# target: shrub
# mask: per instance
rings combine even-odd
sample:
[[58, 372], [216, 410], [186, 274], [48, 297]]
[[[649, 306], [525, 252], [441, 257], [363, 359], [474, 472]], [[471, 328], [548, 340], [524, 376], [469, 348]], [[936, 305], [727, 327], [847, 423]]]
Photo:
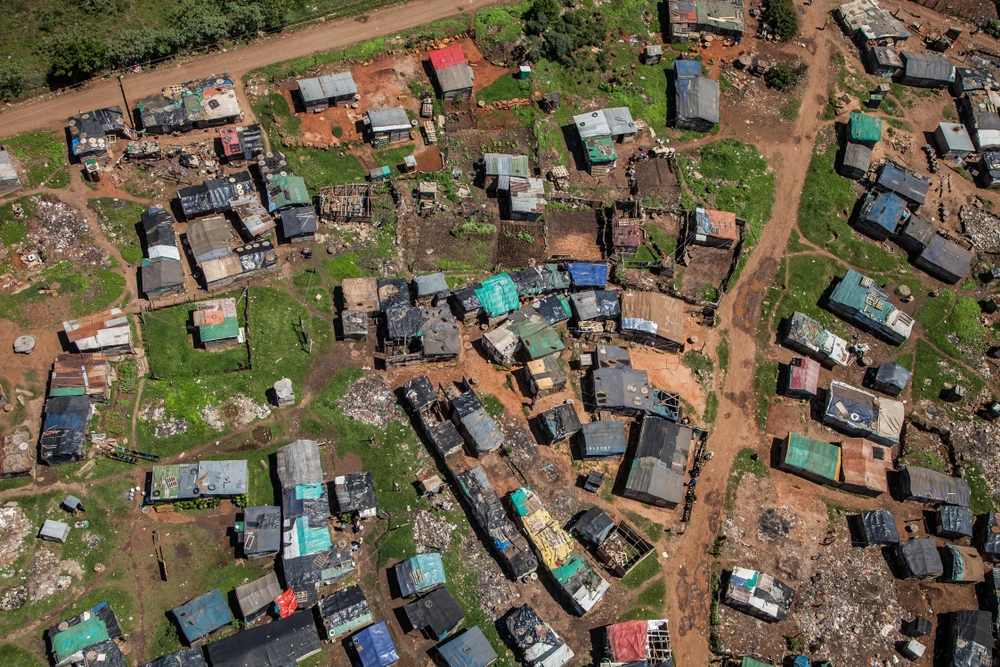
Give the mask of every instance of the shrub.
[[795, 87], [801, 80], [808, 68], [807, 63], [800, 63], [793, 65], [786, 63], [779, 63], [766, 72], [764, 78], [767, 85], [781, 91], [788, 91]]
[[75, 83], [86, 79], [107, 66], [108, 48], [105, 42], [95, 37], [80, 33], [69, 33], [54, 41], [49, 48], [50, 56], [50, 76], [55, 84]]
[[982, 26], [984, 32], [991, 36], [995, 38], [1000, 39], [1000, 21], [996, 20], [991, 20]]
[[783, 41], [788, 41], [796, 37], [799, 32], [798, 22], [796, 10], [792, 0], [768, 0], [766, 12], [766, 17], [772, 29], [779, 39]]
[[0, 66], [0, 101], [7, 101], [17, 97], [22, 91], [25, 81], [25, 76], [23, 71], [17, 62], [9, 61]]

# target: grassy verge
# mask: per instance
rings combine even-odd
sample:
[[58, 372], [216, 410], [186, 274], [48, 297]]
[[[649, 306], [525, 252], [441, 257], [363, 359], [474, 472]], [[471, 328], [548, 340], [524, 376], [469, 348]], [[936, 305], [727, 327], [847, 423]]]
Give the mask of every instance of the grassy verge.
[[647, 536], [654, 544], [662, 538], [664, 532], [663, 525], [637, 513], [626, 510], [623, 513], [628, 520], [640, 531], [646, 534]]
[[941, 354], [925, 341], [919, 340], [917, 344], [912, 385], [913, 396], [914, 400], [926, 398], [942, 403], [940, 395], [946, 383], [955, 384], [960, 384], [965, 387], [968, 396], [977, 396], [983, 389], [984, 383], [980, 377], [968, 371], [954, 363], [942, 358]]
[[517, 78], [514, 73], [504, 73], [492, 83], [476, 93], [476, 100], [485, 104], [492, 104], [498, 101], [522, 98], [530, 98], [533, 93], [532, 81]]
[[925, 450], [916, 450], [905, 453], [900, 462], [910, 466], [925, 468], [946, 474], [950, 474], [948, 467], [942, 459], [936, 452]]
[[[15, 136], [3, 140], [4, 147], [20, 164], [26, 175], [26, 181], [22, 184], [27, 188], [34, 188], [39, 186], [67, 164], [66, 146], [58, 133], [45, 131], [38, 131]], [[57, 183], [54, 187], [64, 187], [68, 181], [62, 184]]]
[[7, 319], [19, 323], [27, 323], [25, 312], [32, 308], [45, 306], [47, 301], [55, 297], [39, 293], [40, 289], [48, 288], [55, 283], [59, 283], [58, 298], [69, 300], [72, 316], [79, 317], [106, 308], [117, 300], [126, 284], [123, 277], [110, 269], [98, 268], [85, 268], [78, 273], [76, 266], [69, 262], [62, 262], [42, 272], [28, 289], [0, 299], [0, 319]]
[[767, 359], [758, 354], [754, 377], [754, 390], [757, 395], [757, 404], [755, 414], [756, 423], [763, 429], [766, 425], [769, 409], [777, 391], [778, 369], [777, 361]]
[[652, 553], [643, 560], [621, 579], [621, 585], [627, 589], [634, 590], [640, 587], [657, 575], [662, 569], [657, 553]]
[[126, 200], [119, 200], [108, 198], [89, 199], [87, 205], [96, 215], [106, 238], [118, 248], [124, 261], [129, 264], [135, 266], [142, 261], [142, 252], [141, 243], [136, 230], [141, 214], [145, 211], [145, 207], [137, 203]]
[[793, 312], [801, 312], [818, 321], [826, 327], [835, 331], [843, 331], [843, 325], [839, 319], [819, 305], [824, 293], [829, 287], [834, 279], [844, 275], [846, 268], [842, 263], [833, 258], [822, 255], [810, 254], [800, 254], [787, 258], [787, 287], [774, 313], [774, 321], [778, 322], [790, 317]]
[[993, 491], [989, 482], [985, 477], [982, 471], [974, 461], [966, 461], [963, 466], [964, 476], [970, 487], [971, 494], [970, 509], [977, 515], [998, 509], [998, 497]]

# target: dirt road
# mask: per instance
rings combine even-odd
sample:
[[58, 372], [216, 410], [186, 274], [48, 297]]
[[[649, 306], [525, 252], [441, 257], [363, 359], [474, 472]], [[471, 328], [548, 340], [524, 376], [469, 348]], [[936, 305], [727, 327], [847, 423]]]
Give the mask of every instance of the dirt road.
[[[668, 593], [676, 602], [669, 610], [676, 663], [680, 665], [706, 665], [711, 657], [708, 645], [712, 547], [721, 522], [728, 474], [735, 454], [744, 446], [756, 447], [760, 435], [752, 419], [754, 408], [753, 385], [756, 345], [754, 334], [767, 287], [772, 284], [791, 230], [796, 225], [798, 205], [816, 133], [825, 124], [819, 119], [829, 85], [831, 43], [825, 35], [815, 38], [815, 52], [809, 51], [810, 70], [799, 116], [793, 130], [775, 140], [743, 137], [738, 123], [727, 128], [739, 138], [753, 141], [774, 167], [776, 186], [776, 202], [773, 214], [736, 287], [727, 293], [720, 309], [721, 320], [729, 331], [731, 355], [718, 418], [708, 446], [716, 455], [698, 480], [698, 501], [689, 525], [673, 555], [678, 567], [668, 569]], [[822, 25], [825, 16], [835, 3], [825, 2], [807, 6], [800, 17], [804, 37], [811, 38], [812, 26]]]
[[[249, 70], [290, 59], [308, 56], [317, 52], [338, 49], [384, 35], [405, 30], [489, 6], [497, 0], [413, 0], [408, 3], [346, 20], [322, 24], [252, 45], [191, 60], [179, 65], [163, 67], [122, 79], [131, 106], [138, 98], [158, 93], [167, 84], [187, 81], [225, 71], [237, 81]], [[67, 118], [81, 111], [122, 103], [117, 81], [112, 80], [93, 84], [80, 90], [44, 98], [0, 113], [0, 138], [34, 130], [64, 126]]]

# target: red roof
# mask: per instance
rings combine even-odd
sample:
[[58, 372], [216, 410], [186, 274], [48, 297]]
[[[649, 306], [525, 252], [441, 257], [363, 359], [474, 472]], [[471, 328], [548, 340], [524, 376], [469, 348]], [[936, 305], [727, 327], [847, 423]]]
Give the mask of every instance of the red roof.
[[790, 370], [789, 389], [793, 391], [806, 392], [814, 395], [817, 393], [820, 367], [820, 364], [814, 360], [809, 358], [800, 358], [800, 365], [791, 365]]
[[647, 630], [647, 621], [624, 621], [606, 627], [608, 642], [611, 648], [612, 658], [615, 662], [621, 662], [644, 661], [646, 656]]
[[461, 64], [465, 64], [466, 60], [464, 54], [460, 45], [456, 44], [441, 50], [429, 51], [429, 57], [435, 71]]
[[223, 149], [223, 154], [228, 157], [235, 155], [242, 155], [243, 151], [241, 145], [238, 128], [234, 127], [226, 128], [220, 130], [220, 136]]

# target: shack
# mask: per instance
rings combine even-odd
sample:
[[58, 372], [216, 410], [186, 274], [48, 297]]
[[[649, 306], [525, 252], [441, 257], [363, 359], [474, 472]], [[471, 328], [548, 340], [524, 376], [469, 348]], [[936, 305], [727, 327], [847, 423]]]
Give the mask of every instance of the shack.
[[962, 610], [948, 615], [948, 630], [943, 664], [953, 667], [989, 667], [993, 662], [995, 643], [993, 632], [993, 624], [990, 612], [977, 610]]
[[447, 300], [451, 293], [443, 271], [426, 275], [414, 276], [413, 281], [415, 293], [415, 301], [417, 306], [428, 306], [443, 302]]
[[605, 653], [607, 660], [601, 663], [607, 667], [635, 667], [644, 665], [650, 667], [670, 667], [673, 663], [667, 619], [643, 620], [622, 621], [605, 627]]
[[876, 189], [886, 192], [893, 192], [906, 201], [908, 205], [915, 208], [923, 204], [927, 197], [930, 187], [930, 180], [927, 176], [921, 175], [912, 170], [890, 160], [886, 160], [875, 183]]
[[204, 651], [201, 647], [184, 649], [180, 651], [162, 656], [148, 663], [141, 666], [143, 667], [208, 667], [205, 657]]
[[312, 201], [303, 178], [282, 172], [278, 174], [268, 174], [265, 186], [265, 196], [268, 212], [273, 213], [281, 211], [286, 208], [312, 206]]
[[358, 97], [358, 88], [350, 71], [346, 71], [333, 74], [297, 80], [299, 96], [303, 107], [305, 111], [319, 112], [328, 108], [348, 105], [354, 102]]
[[539, 221], [544, 213], [546, 204], [544, 184], [543, 179], [531, 177], [527, 178], [500, 176], [497, 180], [497, 190], [502, 208], [501, 218], [519, 221]]
[[594, 263], [572, 262], [566, 264], [566, 269], [570, 276], [573, 288], [577, 290], [584, 289], [604, 289], [608, 281], [608, 267], [607, 263]]
[[847, 366], [850, 362], [851, 358], [846, 341], [830, 332], [818, 322], [800, 312], [795, 311], [788, 319], [783, 329], [783, 345], [807, 355], [829, 368], [836, 365]]
[[380, 312], [379, 295], [379, 288], [377, 279], [373, 277], [366, 278], [347, 278], [342, 281], [341, 288], [344, 310], [349, 312], [362, 313], [370, 317], [374, 317]]
[[405, 278], [386, 278], [377, 280], [379, 304], [379, 308], [382, 313], [387, 313], [392, 310], [402, 308], [406, 308], [411, 306], [409, 290], [409, 286]]
[[900, 402], [885, 398], [881, 399], [865, 391], [837, 381], [832, 381], [828, 390], [822, 420], [826, 424], [848, 435], [868, 438], [880, 444], [891, 446], [898, 443], [904, 419], [904, 407]]
[[544, 396], [562, 390], [567, 385], [567, 377], [560, 366], [557, 353], [526, 361], [524, 371], [531, 394], [536, 397]]
[[841, 458], [841, 488], [848, 492], [870, 496], [877, 496], [888, 491], [888, 473], [893, 467], [891, 450], [881, 447], [861, 438], [851, 438], [843, 441], [840, 446]]
[[80, 461], [84, 458], [86, 437], [89, 431], [93, 410], [90, 400], [84, 396], [48, 397], [44, 407], [44, 420], [40, 437], [39, 458], [48, 465], [56, 465]]
[[583, 616], [602, 600], [610, 585], [590, 565], [584, 556], [577, 550], [571, 537], [551, 515], [531, 488], [522, 486], [510, 493], [510, 502], [522, 528], [533, 545], [547, 571], [573, 608], [577, 615]]
[[571, 284], [568, 272], [561, 270], [557, 264], [550, 263], [539, 266], [531, 267], [509, 274], [516, 286], [519, 297], [527, 297], [543, 295], [568, 289]]
[[926, 538], [912, 538], [898, 543], [896, 551], [896, 558], [901, 570], [904, 579], [920, 579], [927, 580], [939, 577], [944, 573], [942, 561], [937, 548], [937, 542], [933, 537]]
[[621, 295], [621, 333], [623, 338], [645, 345], [673, 352], [682, 352], [684, 348], [684, 325], [685, 305], [682, 301], [658, 292], [630, 292]]
[[67, 523], [51, 520], [45, 520], [37, 536], [41, 539], [60, 543], [64, 543], [68, 537], [70, 532], [70, 527]]
[[149, 296], [156, 296], [168, 294], [179, 294], [185, 292], [183, 266], [178, 259], [163, 259], [158, 261], [143, 260], [140, 269], [140, 283], [143, 293]]
[[537, 423], [545, 444], [552, 444], [570, 438], [581, 430], [581, 423], [574, 405], [569, 403], [563, 404], [542, 412], [537, 419]]
[[611, 135], [610, 125], [602, 111], [595, 111], [574, 116], [573, 121], [583, 148], [583, 152], [586, 168], [591, 175], [610, 174], [616, 166], [617, 160], [617, 155]]
[[151, 134], [168, 134], [174, 132], [185, 132], [192, 129], [228, 124], [234, 122], [242, 115], [234, 85], [228, 74], [210, 75], [205, 78], [163, 88], [161, 93], [139, 99], [137, 103], [139, 115], [144, 129]]
[[719, 248], [731, 248], [740, 240], [740, 227], [735, 213], [697, 207], [690, 216], [693, 227], [693, 241], [697, 245]]
[[[994, 510], [991, 510], [984, 515], [981, 515], [979, 520], [975, 526], [975, 543], [983, 555], [992, 562], [997, 562], [1000, 558], [1000, 513]], [[1000, 574], [1000, 568], [997, 573]]]
[[59, 354], [55, 358], [50, 376], [48, 397], [71, 396], [86, 396], [94, 403], [106, 403], [110, 399], [111, 367], [107, 357], [103, 352], [81, 354]]
[[898, 530], [893, 513], [887, 510], [870, 510], [859, 513], [859, 521], [862, 535], [861, 536], [866, 546], [881, 545], [896, 545], [900, 542]]
[[488, 319], [491, 326], [505, 318], [507, 314], [518, 309], [521, 305], [516, 286], [508, 274], [502, 273], [482, 281], [481, 286], [474, 291]]
[[0, 150], [0, 196], [4, 196], [22, 188], [18, 173], [12, 162], [8, 151], [4, 150]]
[[878, 241], [884, 241], [895, 235], [900, 225], [904, 224], [909, 215], [905, 201], [896, 194], [889, 192], [882, 192], [877, 194], [871, 193], [866, 195], [858, 216], [855, 226], [861, 232]]
[[969, 249], [941, 236], [935, 235], [927, 246], [914, 261], [914, 265], [940, 280], [949, 284], [955, 284], [964, 279], [971, 267], [974, 253]]
[[627, 439], [624, 421], [612, 419], [588, 422], [580, 427], [579, 444], [581, 458], [611, 458], [620, 459], [627, 452]]
[[493, 178], [498, 179], [503, 176], [522, 178], [527, 178], [530, 174], [530, 165], [527, 155], [518, 155], [498, 153], [486, 153], [482, 155], [481, 163], [484, 179]]
[[232, 625], [233, 619], [228, 605], [218, 587], [171, 610], [184, 638], [188, 645], [192, 645], [218, 630]]
[[403, 607], [403, 612], [411, 628], [421, 633], [426, 637], [436, 642], [444, 639], [457, 629], [464, 620], [465, 614], [461, 607], [445, 586], [440, 586]]
[[850, 142], [855, 143], [865, 144], [872, 147], [881, 140], [882, 132], [882, 119], [859, 112], [851, 111], [849, 118], [849, 128], [848, 137]]
[[264, 142], [262, 128], [258, 123], [253, 125], [220, 129], [220, 139], [222, 150], [222, 155], [228, 164], [236, 164], [253, 161], [264, 152]]
[[456, 396], [451, 400], [452, 412], [452, 420], [468, 445], [472, 453], [477, 456], [493, 451], [504, 442], [503, 434], [494, 420], [486, 411], [484, 406], [475, 392], [470, 390]]
[[598, 368], [632, 368], [630, 352], [625, 348], [612, 345], [598, 344], [595, 349], [593, 362], [594, 360]]
[[411, 134], [411, 123], [403, 107], [380, 109], [370, 109], [364, 114], [363, 121], [366, 131], [373, 146], [381, 147], [410, 140]]
[[179, 501], [205, 497], [234, 497], [246, 494], [248, 490], [248, 468], [246, 459], [220, 461], [214, 460], [153, 466], [148, 487], [147, 502], [151, 503]]
[[615, 523], [601, 507], [594, 506], [585, 511], [574, 523], [573, 530], [581, 539], [595, 547], [600, 546], [608, 537], [615, 528]]
[[718, 82], [701, 75], [701, 62], [692, 60], [678, 60], [674, 62], [675, 75], [674, 84], [676, 104], [676, 113], [675, 128], [708, 133], [719, 121], [719, 103], [720, 91]]
[[643, 419], [635, 455], [628, 469], [622, 493], [624, 497], [661, 507], [673, 508], [682, 502], [691, 444], [694, 434], [692, 429], [659, 417], [648, 416]]
[[945, 56], [930, 52], [922, 52], [902, 51], [900, 55], [904, 63], [904, 67], [897, 78], [900, 84], [925, 88], [948, 88], [955, 80], [955, 67], [951, 60]]
[[334, 481], [334, 497], [336, 512], [340, 514], [350, 514], [359, 518], [373, 518], [377, 515], [378, 505], [373, 476], [370, 472], [358, 472], [336, 477]]
[[250, 559], [277, 554], [280, 550], [281, 544], [281, 511], [279, 506], [255, 506], [245, 508], [243, 512], [242, 530], [237, 531], [238, 538], [241, 544], [244, 556]]
[[843, 176], [855, 180], [860, 180], [866, 176], [871, 166], [873, 149], [868, 145], [862, 143], [848, 142], [845, 149], [839, 172]]
[[774, 622], [787, 620], [795, 592], [788, 585], [768, 574], [754, 570], [736, 567], [729, 574], [723, 600], [725, 604], [737, 610], [768, 622]]
[[446, 304], [442, 304], [425, 308], [421, 310], [423, 322], [418, 335], [420, 340], [422, 356], [425, 361], [446, 361], [458, 358], [461, 352], [462, 346], [461, 336], [457, 321]]
[[438, 647], [438, 653], [448, 667], [487, 667], [495, 662], [498, 658], [497, 654], [478, 625], [473, 627]]
[[617, 292], [613, 290], [590, 290], [569, 294], [569, 299], [575, 319], [578, 323], [587, 322], [598, 322], [610, 320], [617, 320], [621, 314], [620, 304]]
[[199, 265], [209, 260], [222, 258], [232, 254], [231, 241], [233, 237], [229, 226], [224, 217], [219, 216], [201, 219], [188, 224], [186, 230], [186, 237], [189, 250], [194, 259], [195, 263]]
[[274, 220], [261, 203], [259, 197], [255, 193], [232, 200], [230, 206], [231, 210], [235, 213], [248, 239], [256, 239], [268, 234], [275, 226]]
[[841, 468], [841, 449], [835, 445], [825, 442], [808, 438], [800, 434], [790, 433], [782, 444], [779, 467], [783, 469], [820, 484], [827, 484], [836, 485], [840, 482]]
[[132, 342], [131, 330], [127, 316], [121, 309], [113, 308], [77, 319], [63, 322], [63, 330], [69, 343], [75, 346], [78, 352], [93, 352], [102, 351], [110, 356], [130, 354], [134, 353]]
[[283, 592], [274, 571], [270, 571], [265, 575], [255, 580], [236, 587], [235, 594], [242, 618], [247, 622], [251, 622], [264, 614], [271, 608], [275, 601]]
[[317, 607], [325, 635], [324, 639], [333, 640], [350, 633], [373, 622], [373, 618], [369, 605], [362, 589], [358, 586], [354, 585], [338, 591], [321, 599]]
[[796, 398], [810, 399], [817, 394], [820, 369], [820, 364], [812, 359], [808, 358], [794, 357], [789, 364], [784, 385], [784, 395]]
[[467, 64], [465, 56], [460, 44], [454, 44], [443, 49], [433, 50], [428, 53], [439, 92], [443, 99], [472, 98], [474, 75], [471, 67]]
[[460, 493], [460, 498], [469, 508], [472, 518], [483, 532], [491, 539], [494, 551], [505, 570], [516, 580], [523, 580], [537, 569], [538, 561], [524, 537], [508, 516], [499, 496], [493, 488], [481, 467], [476, 466], [469, 470], [455, 474]]
[[446, 577], [441, 555], [437, 553], [428, 553], [417, 555], [396, 564], [393, 569], [400, 593], [405, 598], [409, 598], [421, 592], [429, 590], [446, 583]]
[[288, 667], [320, 652], [322, 645], [312, 610], [304, 610], [262, 625], [256, 626], [209, 644], [205, 648], [209, 663], [213, 667]]
[[305, 242], [310, 243], [314, 240], [318, 227], [316, 209], [312, 206], [295, 206], [281, 210], [280, 219], [282, 236], [285, 241], [292, 242]]
[[476, 283], [465, 288], [458, 289], [453, 292], [449, 300], [451, 306], [456, 315], [463, 323], [468, 324], [474, 323], [485, 312], [479, 299], [478, 292], [483, 287], [481, 283]]
[[951, 540], [960, 540], [966, 537], [971, 539], [973, 535], [973, 527], [974, 517], [972, 511], [967, 507], [952, 505], [940, 505], [934, 513], [933, 527], [935, 535]]
[[930, 243], [937, 235], [935, 228], [928, 222], [924, 219], [915, 215], [911, 215], [902, 230], [898, 235], [897, 242], [902, 248], [912, 255], [919, 255]]
[[561, 667], [574, 659], [574, 653], [565, 642], [551, 626], [540, 618], [531, 606], [525, 605], [511, 609], [503, 619], [508, 635], [513, 641], [524, 667]]
[[957, 123], [940, 122], [934, 134], [938, 155], [942, 158], [948, 158], [953, 159], [958, 158], [962, 159], [977, 151], [968, 132], [964, 125]]
[[125, 137], [128, 130], [124, 121], [125, 116], [119, 105], [86, 112], [69, 118], [67, 123], [70, 137], [70, 152], [79, 159], [101, 156], [106, 154], [112, 142], [109, 137]]
[[235, 298], [229, 297], [197, 303], [192, 314], [192, 323], [197, 330], [196, 341], [208, 349], [234, 344], [242, 341], [242, 333], [239, 323]]
[[853, 269], [849, 269], [843, 278], [836, 285], [829, 296], [828, 307], [832, 312], [858, 327], [866, 330], [888, 343], [899, 346], [908, 339], [912, 330], [914, 321], [912, 317], [897, 308], [890, 301], [890, 295], [872, 279], [859, 273]]
[[906, 465], [901, 467], [900, 475], [901, 491], [905, 500], [935, 505], [949, 504], [964, 507], [970, 507], [971, 493], [970, 488], [966, 480], [928, 469]]
[[[54, 667], [64, 667], [70, 665], [88, 667], [126, 667], [127, 664], [115, 641], [124, 637], [119, 620], [107, 601], [102, 601], [91, 608], [48, 629], [46, 633]], [[105, 655], [103, 660], [96, 660], [86, 656], [92, 651]]]

